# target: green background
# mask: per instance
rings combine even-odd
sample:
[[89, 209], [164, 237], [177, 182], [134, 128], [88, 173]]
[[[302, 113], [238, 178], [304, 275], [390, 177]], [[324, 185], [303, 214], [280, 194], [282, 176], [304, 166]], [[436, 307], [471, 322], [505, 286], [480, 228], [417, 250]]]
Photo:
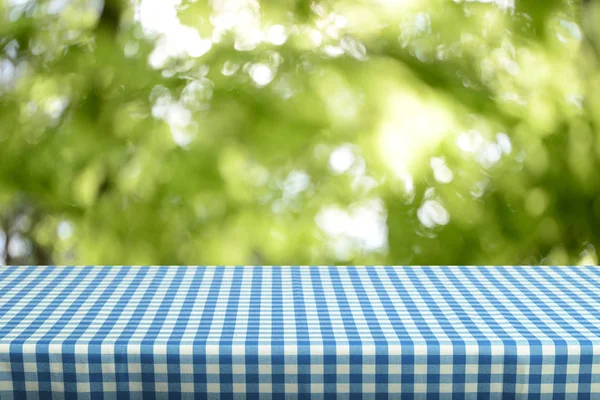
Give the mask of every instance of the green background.
[[11, 264], [596, 264], [600, 232], [600, 97], [598, 7], [595, 2], [498, 0], [494, 2], [421, 0], [331, 1], [256, 0], [72, 1], [0, 0], [0, 259]]

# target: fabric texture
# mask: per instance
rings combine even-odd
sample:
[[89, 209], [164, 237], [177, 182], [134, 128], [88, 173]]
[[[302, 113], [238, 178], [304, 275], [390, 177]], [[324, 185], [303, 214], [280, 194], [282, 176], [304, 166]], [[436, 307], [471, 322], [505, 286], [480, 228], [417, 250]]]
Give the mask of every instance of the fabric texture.
[[600, 398], [600, 267], [236, 267], [49, 267], [0, 267], [0, 399], [51, 398], [67, 399], [162, 398], [407, 398], [413, 399]]

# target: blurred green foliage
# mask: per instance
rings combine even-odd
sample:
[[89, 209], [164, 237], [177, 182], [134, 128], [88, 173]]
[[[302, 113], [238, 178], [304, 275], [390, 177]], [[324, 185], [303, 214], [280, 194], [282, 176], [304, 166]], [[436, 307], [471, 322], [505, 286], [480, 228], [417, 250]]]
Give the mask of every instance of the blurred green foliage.
[[115, 0], [0, 0], [0, 256], [4, 263], [69, 264], [545, 264], [596, 263], [600, 234], [600, 97], [598, 3], [566, 0], [539, 1], [359, 0], [135, 0], [131, 2]]

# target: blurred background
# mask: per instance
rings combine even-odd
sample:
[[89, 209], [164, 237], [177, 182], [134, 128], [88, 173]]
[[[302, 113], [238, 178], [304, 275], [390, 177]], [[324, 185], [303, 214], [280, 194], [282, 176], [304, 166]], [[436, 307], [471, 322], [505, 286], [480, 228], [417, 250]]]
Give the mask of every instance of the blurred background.
[[600, 27], [598, 2], [566, 0], [368, 0], [47, 0], [0, 0], [0, 263], [13, 264], [597, 264], [600, 241]]

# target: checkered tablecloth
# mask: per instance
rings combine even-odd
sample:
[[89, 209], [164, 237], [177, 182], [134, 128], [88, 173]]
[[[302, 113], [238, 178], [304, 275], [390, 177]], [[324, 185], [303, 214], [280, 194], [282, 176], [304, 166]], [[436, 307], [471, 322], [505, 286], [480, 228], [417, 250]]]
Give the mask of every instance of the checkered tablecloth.
[[0, 399], [91, 398], [330, 398], [436, 398], [446, 399], [565, 398], [600, 399], [600, 268], [592, 267], [0, 267]]

